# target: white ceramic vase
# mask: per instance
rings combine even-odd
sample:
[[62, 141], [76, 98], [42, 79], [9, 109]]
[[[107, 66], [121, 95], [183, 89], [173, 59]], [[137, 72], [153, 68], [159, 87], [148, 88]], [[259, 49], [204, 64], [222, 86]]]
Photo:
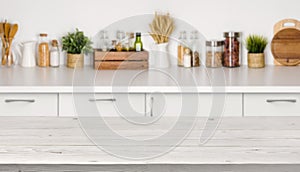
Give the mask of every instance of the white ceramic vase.
[[161, 44], [153, 44], [152, 49], [151, 57], [152, 65], [150, 65], [154, 68], [169, 68], [171, 66], [171, 62], [168, 49], [168, 43], [165, 43]]

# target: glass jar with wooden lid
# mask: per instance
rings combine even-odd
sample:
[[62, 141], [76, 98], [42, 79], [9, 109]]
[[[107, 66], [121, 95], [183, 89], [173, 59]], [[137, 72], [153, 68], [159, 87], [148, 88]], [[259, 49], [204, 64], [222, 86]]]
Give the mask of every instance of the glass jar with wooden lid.
[[50, 66], [50, 53], [49, 46], [48, 35], [45, 33], [41, 33], [39, 36], [38, 53], [38, 66], [41, 67], [46, 67]]

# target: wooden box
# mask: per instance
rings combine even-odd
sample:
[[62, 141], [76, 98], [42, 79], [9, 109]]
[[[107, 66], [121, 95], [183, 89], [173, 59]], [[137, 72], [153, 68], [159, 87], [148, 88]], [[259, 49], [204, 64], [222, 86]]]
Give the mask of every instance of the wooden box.
[[144, 69], [148, 69], [148, 64], [149, 54], [147, 51], [137, 52], [103, 52], [98, 50], [94, 50], [94, 60], [93, 58], [94, 65], [94, 69], [101, 70], [133, 70]]

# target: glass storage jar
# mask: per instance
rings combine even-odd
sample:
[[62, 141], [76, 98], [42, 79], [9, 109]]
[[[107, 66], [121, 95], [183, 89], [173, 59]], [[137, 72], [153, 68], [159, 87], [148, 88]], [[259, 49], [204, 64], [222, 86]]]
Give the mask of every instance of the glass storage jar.
[[209, 41], [206, 41], [206, 67], [214, 68], [221, 67], [222, 67], [222, 63], [224, 51], [223, 49], [224, 45], [224, 41], [222, 40], [213, 40]]
[[226, 67], [239, 67], [241, 62], [241, 42], [240, 33], [238, 32], [225, 32], [224, 35], [225, 39], [224, 44], [224, 53], [223, 66]]
[[48, 35], [44, 33], [41, 33], [39, 38], [38, 53], [38, 66], [41, 67], [48, 67], [50, 64], [50, 52], [48, 39]]

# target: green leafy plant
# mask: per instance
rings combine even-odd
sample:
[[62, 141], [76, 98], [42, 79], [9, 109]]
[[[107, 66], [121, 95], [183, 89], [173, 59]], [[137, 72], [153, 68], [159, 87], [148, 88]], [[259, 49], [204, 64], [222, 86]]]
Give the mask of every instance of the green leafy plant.
[[77, 28], [76, 31], [72, 33], [68, 33], [66, 36], [62, 37], [62, 46], [63, 50], [67, 51], [67, 53], [72, 54], [79, 54], [92, 52], [92, 42], [89, 38], [84, 35], [84, 32], [80, 31]]
[[268, 43], [268, 39], [266, 37], [259, 35], [249, 35], [246, 39], [246, 47], [248, 51], [248, 53], [263, 53]]

